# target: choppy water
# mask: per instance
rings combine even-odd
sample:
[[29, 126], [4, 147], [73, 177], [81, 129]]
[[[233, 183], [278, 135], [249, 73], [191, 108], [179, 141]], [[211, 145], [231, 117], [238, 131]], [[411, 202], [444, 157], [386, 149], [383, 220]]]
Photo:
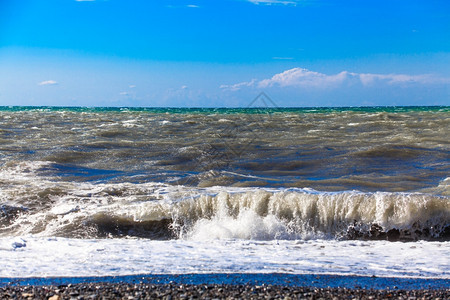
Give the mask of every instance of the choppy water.
[[[32, 108], [4, 108], [0, 111], [1, 197], [0, 232], [3, 236], [27, 233], [75, 237], [136, 236], [152, 238], [171, 238], [188, 234], [196, 235], [202, 225], [210, 230], [212, 223], [227, 227], [228, 233], [200, 233], [258, 239], [320, 237], [396, 239], [448, 239], [450, 205], [448, 197], [450, 114], [448, 107], [429, 108], [303, 109], [140, 109]], [[248, 227], [244, 220], [261, 223], [257, 230], [238, 232], [229, 227]]]
[[[3, 107], [0, 111], [0, 234], [3, 242], [0, 251], [30, 251], [34, 255], [42, 255], [42, 244], [58, 236], [61, 245], [74, 238], [98, 245], [119, 237], [128, 245], [133, 236], [160, 243], [168, 240], [168, 251], [177, 252], [178, 242], [185, 246], [200, 240], [204, 252], [204, 241], [224, 241], [222, 250], [234, 243], [236, 252], [245, 256], [249, 248], [239, 241], [251, 241], [261, 254], [267, 245], [259, 241], [285, 241], [286, 252], [295, 251], [297, 241], [319, 241], [348, 249], [348, 240], [419, 241], [424, 252], [434, 253], [450, 248], [450, 143], [450, 107], [373, 108], [261, 109], [182, 109]], [[447, 276], [444, 270], [448, 267], [448, 254], [433, 271], [426, 268], [417, 274], [425, 276]], [[223, 257], [221, 267], [210, 272], [227, 272], [227, 259]], [[277, 272], [290, 268], [285, 260], [281, 269], [270, 269]], [[410, 270], [401, 274], [409, 276], [414, 273], [414, 263]], [[11, 269], [3, 275], [8, 275], [18, 261], [11, 260]], [[245, 262], [236, 263], [236, 273]], [[157, 244], [147, 244], [149, 251]], [[296, 266], [294, 272], [304, 272]], [[259, 267], [253, 264], [252, 273]], [[32, 251], [29, 244], [38, 247]]]

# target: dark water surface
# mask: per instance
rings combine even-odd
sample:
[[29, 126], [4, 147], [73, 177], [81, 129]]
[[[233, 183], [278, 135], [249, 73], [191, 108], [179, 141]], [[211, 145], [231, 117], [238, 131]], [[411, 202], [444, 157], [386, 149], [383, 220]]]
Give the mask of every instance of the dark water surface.
[[322, 275], [310, 274], [282, 274], [278, 273], [268, 274], [244, 274], [235, 273], [231, 274], [194, 274], [172, 275], [148, 275], [148, 274], [128, 276], [81, 277], [35, 278], [0, 278], [0, 286], [31, 285], [51, 285], [86, 284], [95, 282], [104, 283], [117, 283], [146, 284], [199, 285], [204, 284], [247, 285], [265, 286], [269, 285], [282, 286], [296, 286], [322, 288], [329, 288], [374, 289], [408, 290], [425, 289], [447, 289], [450, 283], [450, 279], [399, 278], [359, 276]]

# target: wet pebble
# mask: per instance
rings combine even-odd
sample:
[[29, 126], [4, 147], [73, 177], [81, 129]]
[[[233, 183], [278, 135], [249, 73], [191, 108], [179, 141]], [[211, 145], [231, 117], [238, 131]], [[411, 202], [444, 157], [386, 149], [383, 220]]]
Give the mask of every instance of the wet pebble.
[[52, 300], [69, 299], [192, 299], [298, 299], [384, 299], [388, 298], [395, 299], [450, 299], [450, 289], [432, 290], [387, 290], [332, 288], [318, 288], [285, 286], [223, 285], [218, 284], [210, 285], [174, 285], [170, 284], [162, 285], [106, 283], [84, 283], [79, 285], [55, 286], [7, 286], [0, 289], [0, 299], [48, 299]]

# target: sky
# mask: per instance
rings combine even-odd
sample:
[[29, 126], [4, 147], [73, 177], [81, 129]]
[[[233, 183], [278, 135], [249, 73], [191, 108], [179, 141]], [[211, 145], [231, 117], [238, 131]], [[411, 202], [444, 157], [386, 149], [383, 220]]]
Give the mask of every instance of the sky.
[[247, 107], [260, 92], [266, 93], [278, 107], [342, 106], [445, 105], [450, 105], [450, 1], [377, 0], [178, 0], [0, 0], [0, 106], [8, 105], [190, 107]]

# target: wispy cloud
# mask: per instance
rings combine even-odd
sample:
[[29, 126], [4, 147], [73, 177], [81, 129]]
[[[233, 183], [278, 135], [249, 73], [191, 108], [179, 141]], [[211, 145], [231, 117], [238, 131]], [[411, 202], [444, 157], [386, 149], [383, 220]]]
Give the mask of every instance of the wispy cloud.
[[289, 0], [246, 0], [254, 4], [259, 5], [297, 5], [299, 1]]
[[397, 74], [374, 74], [366, 73], [368, 74], [361, 73], [363, 74], [358, 74], [361, 81], [364, 85], [370, 85], [382, 81], [386, 82], [389, 84], [414, 83], [429, 84], [450, 83], [450, 78], [443, 78], [434, 76], [430, 74], [415, 75]]
[[293, 68], [280, 73], [276, 74], [270, 78], [261, 80], [252, 80], [247, 82], [243, 82], [230, 85], [225, 85], [219, 86], [223, 89], [234, 91], [247, 87], [265, 88], [274, 87], [297, 87], [320, 88], [334, 88], [346, 85], [348, 86], [357, 84], [368, 87], [377, 84], [393, 85], [416, 84], [450, 84], [450, 78], [444, 78], [429, 74], [416, 75], [398, 74], [384, 74], [362, 73], [357, 73], [345, 71], [335, 74], [330, 75], [313, 71], [303, 68]]
[[277, 60], [292, 60], [295, 58], [291, 57], [272, 57], [272, 59]]
[[255, 79], [253, 79], [249, 82], [243, 82], [235, 84], [230, 85], [226, 85], [224, 84], [220, 86], [220, 88], [225, 90], [236, 91], [241, 89], [242, 88], [247, 87], [251, 87], [256, 85], [257, 84], [257, 80]]
[[188, 4], [186, 5], [166, 5], [167, 8], [200, 8], [200, 6], [198, 5], [192, 4]]
[[38, 85], [43, 86], [51, 85], [55, 85], [59, 84], [55, 81], [53, 80], [45, 80], [47, 81], [43, 81], [38, 84]]
[[77, 2], [93, 2], [96, 0], [74, 0]]

